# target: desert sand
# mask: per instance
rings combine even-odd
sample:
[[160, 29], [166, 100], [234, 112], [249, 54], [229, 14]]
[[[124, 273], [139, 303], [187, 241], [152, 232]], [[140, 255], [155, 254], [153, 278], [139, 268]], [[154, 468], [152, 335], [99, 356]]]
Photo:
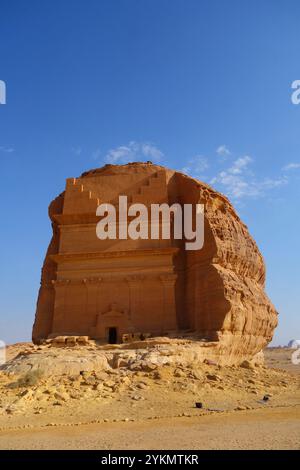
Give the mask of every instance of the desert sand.
[[[300, 366], [293, 365], [290, 360], [292, 350], [285, 349], [266, 349], [265, 354], [266, 365], [221, 366], [211, 363], [178, 365], [170, 359], [166, 364], [149, 367], [148, 362], [122, 367], [83, 371], [79, 374], [73, 369], [73, 375], [51, 370], [38, 374], [21, 374], [23, 368], [50, 355], [53, 367], [55, 367], [54, 353], [59, 358], [66, 357], [67, 363], [78, 354], [88, 356], [97, 354], [97, 348], [71, 350], [34, 346], [29, 342], [8, 347], [9, 371], [0, 371], [0, 449], [300, 449], [300, 397], [299, 378]], [[202, 402], [202, 408], [196, 408], [195, 402]]]

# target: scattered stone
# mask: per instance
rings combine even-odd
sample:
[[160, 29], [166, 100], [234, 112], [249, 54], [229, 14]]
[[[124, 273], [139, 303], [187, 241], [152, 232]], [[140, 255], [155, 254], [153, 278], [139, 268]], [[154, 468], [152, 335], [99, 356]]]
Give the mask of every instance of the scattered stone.
[[70, 382], [74, 383], [75, 382], [80, 382], [82, 380], [82, 376], [80, 375], [72, 375], [74, 376], [69, 376], [68, 378]]
[[29, 389], [26, 389], [24, 390], [18, 395], [22, 398], [26, 398], [27, 400], [32, 398], [33, 394], [33, 391]]
[[156, 371], [154, 374], [153, 378], [157, 380], [162, 380], [163, 378], [162, 374], [160, 373], [162, 372]]
[[240, 364], [240, 367], [247, 369], [254, 369], [254, 366], [250, 361], [246, 360], [244, 361]]
[[180, 369], [176, 369], [174, 373], [174, 376], [177, 377], [185, 377], [185, 373], [181, 370]]
[[208, 359], [204, 359], [204, 361], [203, 361], [205, 364], [213, 366], [217, 366], [217, 363], [215, 361]]
[[70, 395], [65, 392], [56, 392], [54, 395], [55, 398], [60, 401], [64, 401], [64, 402], [68, 400]]
[[218, 375], [214, 374], [208, 374], [207, 373], [206, 378], [211, 381], [216, 381], [220, 380], [220, 377]]
[[104, 382], [103, 385], [105, 387], [109, 388], [113, 388], [115, 384], [115, 382], [111, 380], [108, 380]]
[[95, 385], [96, 381], [96, 378], [94, 376], [90, 376], [88, 377], [84, 377], [84, 383], [87, 385]]
[[192, 377], [197, 380], [199, 380], [203, 379], [203, 372], [202, 372], [198, 370], [193, 370], [191, 373], [191, 377]]
[[140, 396], [134, 395], [132, 398], [133, 400], [138, 401], [144, 399]]
[[136, 386], [137, 388], [142, 389], [147, 389], [148, 387], [145, 383], [141, 382], [139, 383], [137, 383]]
[[144, 371], [145, 372], [152, 372], [157, 369], [157, 365], [144, 361], [140, 364], [140, 370]]

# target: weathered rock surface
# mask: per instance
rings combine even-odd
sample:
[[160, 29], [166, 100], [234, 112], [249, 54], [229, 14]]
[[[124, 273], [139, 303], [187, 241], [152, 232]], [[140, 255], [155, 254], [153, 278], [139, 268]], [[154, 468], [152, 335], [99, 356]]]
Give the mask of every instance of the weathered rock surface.
[[[57, 348], [51, 344], [41, 346], [38, 350], [33, 348], [21, 350], [16, 356], [0, 367], [0, 370], [7, 374], [19, 376], [39, 371], [47, 376], [56, 376], [67, 375], [73, 377], [94, 371], [98, 373], [119, 373], [120, 369], [150, 373], [165, 365], [175, 367], [196, 367], [201, 368], [203, 364], [211, 365], [224, 364], [228, 363], [226, 356], [221, 355], [217, 343], [205, 343], [192, 339], [159, 338], [149, 339], [143, 342], [119, 345], [113, 347], [96, 345], [83, 347], [73, 347]], [[252, 369], [263, 365], [263, 354], [259, 353], [250, 361], [241, 362], [241, 367]], [[180, 368], [175, 372], [180, 374]]]
[[[173, 340], [166, 338], [157, 338], [152, 346], [150, 340], [146, 347], [129, 349], [127, 344], [114, 348], [85, 346], [58, 348], [48, 345], [36, 348], [31, 345], [10, 346], [10, 359], [8, 363], [0, 367], [0, 429], [23, 427], [39, 428], [51, 425], [79, 425], [83, 423], [155, 419], [159, 417], [192, 416], [209, 413], [265, 407], [291, 406], [295, 413], [295, 404], [299, 404], [299, 366], [295, 366], [294, 374], [287, 373], [283, 368], [290, 357], [290, 351], [267, 351], [267, 356], [276, 360], [276, 370], [250, 364], [227, 366], [218, 365], [212, 360], [201, 361], [201, 347], [187, 340]], [[283, 353], [284, 357], [277, 363], [277, 356]], [[202, 404], [201, 410], [195, 406], [197, 402]]]
[[[67, 180], [65, 191], [50, 204], [49, 211], [53, 229], [53, 235], [44, 263], [32, 340], [39, 343], [49, 337], [62, 336], [89, 336], [107, 343], [110, 326], [116, 328], [117, 342], [125, 334], [180, 335], [183, 330], [188, 330], [196, 336], [191, 350], [205, 358], [233, 364], [249, 360], [263, 349], [271, 339], [277, 323], [277, 313], [265, 293], [265, 268], [263, 259], [254, 241], [227, 198], [207, 185], [176, 171], [152, 164], [135, 163], [126, 165], [109, 165], [83, 174], [80, 178]], [[98, 204], [104, 202], [116, 204], [119, 195], [127, 195], [129, 204], [140, 202], [148, 206], [153, 203], [205, 204], [205, 237], [203, 249], [196, 251], [186, 251], [181, 240], [99, 240], [96, 236], [96, 225], [99, 220], [95, 215]], [[205, 339], [201, 344], [199, 338]]]

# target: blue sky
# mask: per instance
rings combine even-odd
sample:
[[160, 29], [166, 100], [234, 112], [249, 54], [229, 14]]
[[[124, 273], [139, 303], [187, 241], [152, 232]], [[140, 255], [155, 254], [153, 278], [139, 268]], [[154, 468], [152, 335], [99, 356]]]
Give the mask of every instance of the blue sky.
[[63, 191], [65, 179], [109, 161], [119, 163], [131, 160], [152, 160], [176, 169], [181, 169], [208, 182], [229, 196], [260, 247], [267, 265], [267, 291], [281, 315], [274, 343], [285, 343], [292, 338], [300, 338], [299, 303], [300, 254], [298, 245], [300, 229], [299, 217], [300, 175], [300, 107], [291, 103], [291, 83], [300, 78], [300, 5], [299, 1], [259, 0], [62, 0], [1, 0], [0, 39], [0, 77], [7, 85], [7, 104], [0, 106], [1, 231], [0, 310], [0, 338], [8, 342], [30, 339], [42, 263], [51, 233], [47, 210], [50, 200]]

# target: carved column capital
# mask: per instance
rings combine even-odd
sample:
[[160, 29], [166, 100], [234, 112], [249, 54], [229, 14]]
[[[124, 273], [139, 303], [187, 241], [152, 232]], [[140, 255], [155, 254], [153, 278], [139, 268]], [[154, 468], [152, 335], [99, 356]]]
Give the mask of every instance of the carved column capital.
[[168, 274], [164, 274], [159, 276], [160, 280], [165, 284], [169, 284], [167, 283], [173, 284], [175, 283], [177, 279], [177, 275], [172, 273]]
[[139, 282], [145, 279], [145, 276], [141, 275], [129, 275], [131, 276], [126, 276], [125, 280], [129, 283]]
[[91, 278], [87, 278], [82, 281], [86, 284], [92, 285], [100, 283], [102, 280], [102, 278], [100, 277], [89, 277]]

